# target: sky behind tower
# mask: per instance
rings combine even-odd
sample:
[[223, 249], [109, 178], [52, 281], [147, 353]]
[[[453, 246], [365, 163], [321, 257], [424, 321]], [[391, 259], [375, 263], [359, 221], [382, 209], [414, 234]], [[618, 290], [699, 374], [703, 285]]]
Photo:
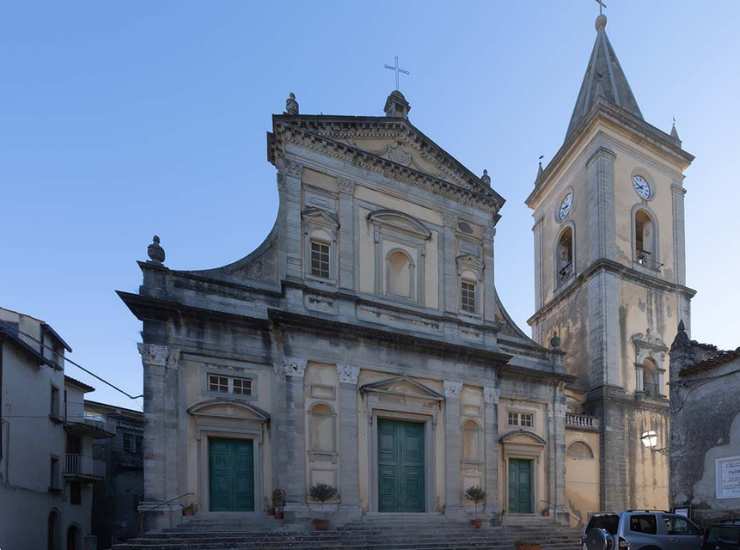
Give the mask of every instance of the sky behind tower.
[[[246, 255], [266, 237], [278, 212], [275, 170], [266, 160], [265, 132], [271, 128], [271, 114], [282, 112], [288, 92], [295, 92], [303, 113], [379, 115], [396, 80], [384, 67], [398, 57], [409, 76], [401, 75], [401, 88], [411, 104], [410, 120], [421, 130], [477, 174], [488, 168], [495, 189], [507, 199], [496, 234], [496, 284], [506, 308], [522, 328], [533, 311], [532, 216], [523, 202], [532, 187], [540, 154], [548, 161], [561, 144], [595, 37], [594, 22], [599, 6], [591, 0], [510, 2], [496, 1], [257, 2], [133, 1], [116, 3], [79, 0], [71, 2], [5, 2], [0, 20], [0, 175], [3, 236], [0, 240], [0, 305], [42, 318], [53, 325], [75, 350], [71, 357], [137, 395], [141, 390], [141, 363], [136, 349], [140, 325], [114, 293], [115, 288], [135, 292], [142, 278], [137, 265], [154, 233], [161, 235], [169, 268], [194, 269], [219, 266]], [[740, 346], [737, 242], [740, 235], [737, 176], [740, 172], [740, 50], [740, 2], [712, 1], [608, 1], [608, 34], [647, 122], [668, 131], [674, 116], [685, 148], [697, 157], [686, 178], [687, 283], [699, 291], [692, 304], [692, 337], [727, 347]], [[99, 388], [89, 397], [136, 408], [140, 407], [70, 366], [68, 373]]]

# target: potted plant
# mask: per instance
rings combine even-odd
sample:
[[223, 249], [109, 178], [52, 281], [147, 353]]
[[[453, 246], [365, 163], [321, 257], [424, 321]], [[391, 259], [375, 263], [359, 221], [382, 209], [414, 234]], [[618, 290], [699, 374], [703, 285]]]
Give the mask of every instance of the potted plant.
[[272, 493], [272, 504], [274, 511], [274, 515], [276, 519], [284, 519], [284, 512], [283, 508], [285, 504], [286, 497], [287, 495], [285, 489], [279, 488], [275, 488]]
[[484, 501], [486, 497], [486, 492], [479, 486], [470, 486], [465, 492], [465, 498], [474, 502], [475, 516], [471, 521], [471, 525], [475, 528], [481, 528], [482, 522], [481, 518], [478, 515], [478, 504]]
[[[334, 499], [337, 495], [337, 491], [335, 487], [324, 483], [319, 483], [310, 487], [309, 494], [311, 500], [319, 502], [321, 507], [325, 512], [325, 503], [330, 500]], [[329, 527], [329, 518], [315, 518], [311, 521], [315, 530], [327, 530]]]

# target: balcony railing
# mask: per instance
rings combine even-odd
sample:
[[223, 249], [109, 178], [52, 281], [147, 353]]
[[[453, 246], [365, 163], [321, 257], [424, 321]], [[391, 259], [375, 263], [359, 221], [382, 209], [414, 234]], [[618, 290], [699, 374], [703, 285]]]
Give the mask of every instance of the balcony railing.
[[590, 431], [598, 431], [600, 425], [598, 418], [588, 415], [582, 415], [566, 413], [566, 428]]
[[88, 456], [77, 454], [65, 454], [65, 461], [64, 475], [68, 477], [80, 477], [98, 479], [102, 479], [105, 475], [105, 462], [100, 460], [96, 460]]

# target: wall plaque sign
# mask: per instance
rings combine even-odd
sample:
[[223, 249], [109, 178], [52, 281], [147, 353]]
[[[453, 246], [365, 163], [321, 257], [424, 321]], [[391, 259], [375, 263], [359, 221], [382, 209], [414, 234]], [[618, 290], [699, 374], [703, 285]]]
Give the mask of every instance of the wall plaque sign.
[[719, 499], [732, 498], [740, 498], [740, 456], [715, 459], [716, 469], [716, 497]]

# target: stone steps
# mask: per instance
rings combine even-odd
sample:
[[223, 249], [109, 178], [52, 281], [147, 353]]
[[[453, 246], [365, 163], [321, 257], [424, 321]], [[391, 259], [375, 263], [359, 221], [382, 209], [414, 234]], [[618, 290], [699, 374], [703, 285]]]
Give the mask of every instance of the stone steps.
[[475, 529], [465, 522], [450, 521], [442, 516], [426, 515], [413, 517], [394, 516], [379, 517], [367, 516], [361, 521], [357, 521], [325, 531], [310, 531], [307, 524], [282, 525], [276, 520], [259, 521], [193, 520], [176, 528], [147, 534], [123, 544], [115, 545], [114, 550], [278, 550], [285, 549], [312, 550], [512, 550], [516, 541], [541, 543], [544, 550], [577, 550], [580, 533], [576, 530], [562, 527], [541, 518], [516, 518], [516, 523]]

